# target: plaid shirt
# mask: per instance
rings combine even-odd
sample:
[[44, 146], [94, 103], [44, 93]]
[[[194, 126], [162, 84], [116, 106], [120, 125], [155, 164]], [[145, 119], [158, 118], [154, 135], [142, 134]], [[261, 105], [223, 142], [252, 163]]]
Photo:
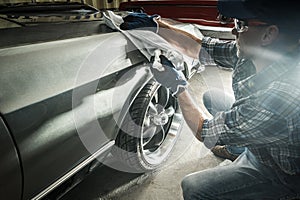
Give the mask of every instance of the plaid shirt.
[[225, 42], [210, 38], [204, 38], [202, 42], [202, 49], [200, 53], [200, 60], [210, 64], [215, 63], [224, 67], [229, 67], [233, 68], [233, 80], [232, 84], [236, 100], [231, 109], [226, 111], [217, 113], [212, 120], [205, 120], [203, 126], [202, 135], [205, 145], [210, 148], [218, 141], [225, 144], [239, 146], [246, 146], [256, 157], [262, 163], [289, 174], [300, 174], [300, 71], [299, 52], [296, 52], [298, 57], [294, 56], [287, 56], [278, 62], [272, 64], [258, 73], [251, 61], [237, 58], [235, 42]]

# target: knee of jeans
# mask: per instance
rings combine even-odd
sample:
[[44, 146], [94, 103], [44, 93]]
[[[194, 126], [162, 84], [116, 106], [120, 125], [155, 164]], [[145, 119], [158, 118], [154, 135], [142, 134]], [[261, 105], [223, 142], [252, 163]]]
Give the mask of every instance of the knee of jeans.
[[188, 199], [192, 199], [192, 195], [193, 197], [196, 191], [197, 192], [199, 188], [197, 188], [197, 185], [191, 176], [186, 176], [181, 182], [181, 186], [183, 194], [183, 196], [185, 200]]
[[205, 92], [203, 95], [202, 99], [203, 101], [204, 106], [205, 104], [205, 107], [211, 107], [211, 96], [210, 92]]
[[183, 196], [184, 199], [186, 200], [191, 199], [190, 196], [190, 194], [189, 189], [190, 189], [189, 185], [189, 181], [186, 180], [186, 178], [182, 180], [181, 185]]
[[184, 194], [186, 190], [187, 192], [187, 190], [189, 187], [189, 181], [185, 180], [187, 179], [185, 177], [181, 182], [181, 187]]
[[216, 198], [213, 194], [210, 188], [209, 183], [206, 179], [207, 178], [203, 173], [200, 177], [199, 174], [191, 174], [184, 177], [184, 178], [181, 182], [181, 186], [183, 194], [183, 198], [186, 200], [199, 199], [216, 199]]

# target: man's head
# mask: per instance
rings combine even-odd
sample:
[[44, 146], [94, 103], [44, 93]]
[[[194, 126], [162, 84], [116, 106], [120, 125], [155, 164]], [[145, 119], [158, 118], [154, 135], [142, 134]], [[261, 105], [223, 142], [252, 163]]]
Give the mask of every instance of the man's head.
[[300, 37], [300, 24], [299, 20], [300, 14], [300, 3], [296, 0], [275, 1], [273, 0], [219, 0], [218, 5], [219, 13], [227, 17], [235, 18], [235, 29], [233, 29], [233, 33], [237, 36], [237, 41], [240, 52], [243, 56], [251, 57], [256, 54], [261, 53], [260, 50], [274, 49], [280, 51], [284, 50], [285, 51], [293, 44], [297, 44]]
[[300, 10], [300, 2], [296, 0], [237, 0], [218, 0], [218, 9], [221, 14], [225, 16], [242, 20], [256, 20], [264, 22], [275, 25], [282, 26], [286, 28], [296, 28], [296, 24], [300, 25], [299, 24]]

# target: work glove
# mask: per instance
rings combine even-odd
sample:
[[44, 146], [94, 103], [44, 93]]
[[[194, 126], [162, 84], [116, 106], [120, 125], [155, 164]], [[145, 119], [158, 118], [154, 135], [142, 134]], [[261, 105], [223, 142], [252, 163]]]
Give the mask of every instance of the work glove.
[[160, 55], [159, 57], [160, 59], [160, 63], [157, 63], [157, 60], [156, 62], [152, 56], [152, 59], [153, 63], [151, 68], [150, 68], [153, 75], [157, 82], [161, 84], [163, 86], [167, 88], [171, 91], [172, 95], [176, 97], [187, 88], [188, 84], [188, 83], [184, 75], [181, 71], [176, 70], [174, 66], [171, 61], [168, 60], [164, 55]]
[[160, 17], [159, 15], [155, 15], [149, 16], [147, 14], [143, 13], [131, 13], [122, 19], [125, 21], [120, 25], [120, 28], [123, 30], [130, 30], [138, 28], [140, 29], [144, 29], [152, 31], [156, 33], [158, 32], [158, 23], [156, 22]]

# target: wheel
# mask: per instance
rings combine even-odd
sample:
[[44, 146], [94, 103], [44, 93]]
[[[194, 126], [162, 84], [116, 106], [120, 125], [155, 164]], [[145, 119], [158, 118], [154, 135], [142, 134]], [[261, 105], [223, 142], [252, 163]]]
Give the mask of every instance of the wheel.
[[122, 125], [119, 133], [116, 139], [116, 144], [115, 153], [121, 161], [122, 161], [128, 166], [138, 172], [143, 172], [156, 169], [161, 166], [163, 162], [167, 159], [179, 135], [183, 119], [176, 99], [170, 94], [169, 90], [152, 80], [141, 90], [141, 91], [137, 96], [134, 101], [125, 120]]

